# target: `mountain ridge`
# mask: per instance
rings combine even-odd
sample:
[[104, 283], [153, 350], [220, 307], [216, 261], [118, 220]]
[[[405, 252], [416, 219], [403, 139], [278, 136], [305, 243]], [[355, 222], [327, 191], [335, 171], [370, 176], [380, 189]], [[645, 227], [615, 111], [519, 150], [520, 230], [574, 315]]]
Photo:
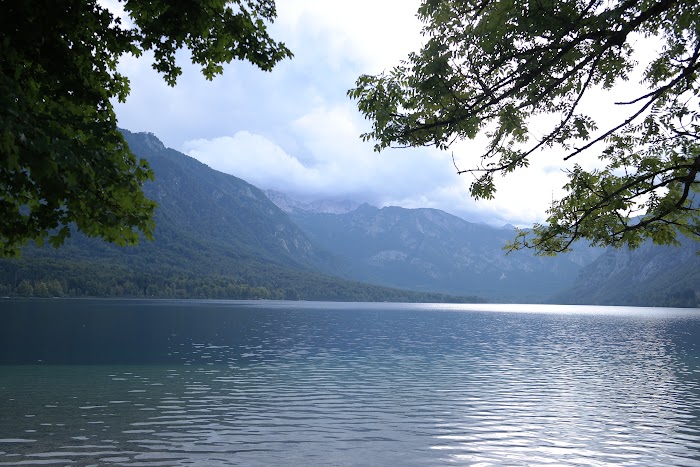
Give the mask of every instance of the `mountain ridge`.
[[514, 231], [470, 222], [440, 210], [427, 208], [409, 209], [393, 206], [378, 208], [365, 203], [359, 205], [355, 210], [340, 214], [321, 213], [296, 207], [288, 214], [313, 241], [325, 249], [333, 251], [349, 264], [348, 276], [356, 279], [361, 277], [379, 284], [416, 290], [434, 290], [446, 293], [477, 294], [493, 300], [510, 301], [543, 301], [573, 283], [579, 268], [591, 261], [598, 251], [581, 248], [568, 256], [552, 259], [535, 257], [529, 252], [516, 252], [506, 256], [503, 246], [515, 235]]
[[[638, 249], [588, 249], [580, 244], [571, 252], [552, 258], [527, 258], [527, 251], [511, 253], [509, 259], [519, 258], [522, 262], [514, 261], [512, 265], [492, 246], [489, 254], [478, 256], [473, 249], [483, 249], [489, 242], [488, 236], [500, 238], [504, 243], [512, 238], [514, 227], [506, 225], [502, 228], [472, 223], [439, 210], [421, 209], [408, 210], [392, 206], [379, 208], [363, 203], [355, 210], [337, 216], [325, 215], [302, 207], [290, 211], [290, 215], [311, 237], [327, 248], [337, 245], [336, 252], [346, 257], [364, 257], [364, 265], [355, 264], [355, 270], [350, 270], [350, 277], [364, 277], [381, 284], [419, 290], [425, 288], [450, 293], [475, 293], [497, 301], [530, 301], [571, 304], [700, 307], [700, 257], [697, 253], [698, 243], [688, 238], [684, 238], [680, 246], [660, 246], [648, 241]], [[415, 233], [403, 232], [404, 240], [419, 233], [426, 234], [424, 227], [440, 219], [450, 232], [433, 233], [433, 237], [449, 238], [455, 232], [462, 232], [461, 239], [452, 237], [451, 244], [455, 253], [449, 263], [435, 264], [400, 246], [402, 238], [375, 243], [375, 251], [369, 253], [354, 243], [353, 237], [376, 237], [383, 230], [366, 219], [346, 222], [329, 237], [327, 230], [344, 217], [369, 218], [402, 212], [411, 213], [417, 216], [431, 214], [433, 219], [423, 224], [415, 218]], [[475, 267], [473, 272], [489, 275], [491, 284], [504, 284], [515, 277], [517, 285], [509, 284], [501, 289], [522, 288], [509, 295], [492, 287], [479, 286], [479, 278], [462, 271], [453, 271], [453, 278], [448, 271], [461, 261], [471, 262]], [[408, 269], [424, 268], [426, 274], [437, 280], [432, 283], [414, 274], [413, 282], [396, 280]], [[472, 231], [481, 229], [489, 234], [466, 244], [459, 242], [470, 235], [463, 230], [466, 224]], [[478, 287], [468, 287], [453, 283], [456, 275]], [[397, 269], [385, 268], [384, 276], [379, 270], [388, 263], [401, 264]], [[550, 274], [549, 283], [541, 276], [543, 265], [545, 274]], [[539, 284], [531, 279], [535, 276], [540, 276]], [[391, 231], [392, 225], [386, 224], [383, 229]]]

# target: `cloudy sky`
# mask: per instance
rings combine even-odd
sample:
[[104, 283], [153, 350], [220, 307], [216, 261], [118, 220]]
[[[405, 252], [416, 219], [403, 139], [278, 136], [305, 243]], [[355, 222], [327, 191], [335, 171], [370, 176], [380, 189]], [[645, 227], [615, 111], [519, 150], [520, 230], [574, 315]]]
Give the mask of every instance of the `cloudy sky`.
[[[438, 208], [472, 221], [501, 225], [508, 223], [525, 226], [545, 219], [544, 211], [566, 180], [559, 166], [560, 157], [538, 157], [530, 168], [499, 181], [496, 200], [474, 202], [467, 194], [471, 175], [457, 175], [449, 153], [426, 148], [385, 150], [377, 155], [369, 142], [363, 143], [358, 136], [370, 128], [346, 93], [361, 73], [375, 74], [390, 68], [421, 45], [420, 24], [415, 15], [419, 0], [358, 0], [351, 2], [323, 2], [316, 0], [285, 0], [277, 2], [278, 18], [271, 28], [271, 36], [286, 43], [296, 56], [267, 73], [243, 62], [228, 64], [223, 75], [209, 82], [182, 56], [183, 74], [174, 88], [168, 87], [160, 76], [152, 70], [147, 55], [138, 59], [127, 57], [120, 62], [120, 70], [131, 79], [131, 93], [126, 103], [116, 105], [119, 125], [127, 130], [152, 132], [168, 146], [194, 157], [215, 169], [237, 176], [261, 188], [278, 190], [303, 200], [327, 198], [348, 199], [380, 206], [427, 207]], [[471, 141], [457, 144], [453, 149], [463, 169], [479, 157], [480, 144]]]

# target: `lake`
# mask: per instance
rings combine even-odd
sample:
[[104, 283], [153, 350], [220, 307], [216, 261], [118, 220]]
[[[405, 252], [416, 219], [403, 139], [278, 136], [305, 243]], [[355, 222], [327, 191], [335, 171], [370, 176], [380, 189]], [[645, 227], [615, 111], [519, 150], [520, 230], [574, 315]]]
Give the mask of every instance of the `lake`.
[[4, 300], [0, 303], [0, 465], [444, 465], [700, 465], [700, 310], [524, 305], [456, 305], [359, 303], [94, 300]]

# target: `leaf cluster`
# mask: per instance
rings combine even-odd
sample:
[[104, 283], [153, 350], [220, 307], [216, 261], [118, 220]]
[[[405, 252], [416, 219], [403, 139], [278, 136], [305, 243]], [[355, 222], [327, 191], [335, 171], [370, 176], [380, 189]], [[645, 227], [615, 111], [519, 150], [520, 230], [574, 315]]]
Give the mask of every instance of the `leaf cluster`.
[[0, 256], [17, 254], [21, 246], [30, 240], [60, 246], [70, 234], [71, 223], [86, 235], [100, 237], [120, 245], [136, 244], [140, 237], [152, 238], [156, 205], [143, 194], [143, 184], [154, 177], [148, 163], [135, 157], [119, 131], [112, 103], [115, 99], [123, 102], [129, 94], [129, 80], [117, 71], [118, 60], [125, 54], [141, 55], [145, 50], [153, 50], [155, 67], [172, 86], [182, 70], [176, 64], [175, 53], [182, 48], [190, 49], [193, 63], [201, 65], [203, 75], [209, 79], [222, 72], [222, 64], [235, 59], [245, 59], [265, 70], [292, 53], [281, 43], [277, 43], [267, 35], [266, 24], [277, 15], [272, 0], [250, 0], [230, 2], [220, 0], [184, 1], [125, 1], [124, 6], [132, 24], [127, 24], [95, 0], [69, 0], [58, 2], [45, 2], [34, 0], [0, 0], [0, 202]]
[[[636, 247], [644, 237], [659, 243], [674, 243], [678, 231], [698, 238], [698, 202], [692, 199], [699, 186], [700, 153], [698, 145], [698, 72], [700, 65], [700, 5], [693, 0], [565, 0], [561, 1], [535, 0], [424, 0], [417, 15], [424, 21], [425, 46], [387, 74], [360, 76], [348, 95], [357, 100], [360, 111], [373, 122], [372, 130], [362, 137], [374, 141], [378, 151], [390, 146], [433, 146], [446, 150], [457, 140], [472, 139], [483, 133], [489, 144], [471, 169], [457, 171], [475, 175], [470, 190], [475, 199], [494, 197], [496, 190], [494, 178], [527, 167], [533, 154], [542, 150], [560, 154], [565, 161], [596, 149], [606, 168], [587, 172], [577, 164], [568, 170], [567, 196], [551, 205], [546, 223], [521, 233], [509, 248], [533, 247], [543, 254], [567, 251], [574, 239], [585, 238], [595, 244]], [[643, 37], [655, 39], [662, 47], [642, 74], [643, 94], [620, 104], [623, 118], [609, 127], [599, 128], [599, 122], [580, 105], [593, 90], [609, 90], [627, 80], [636, 66], [633, 43]], [[530, 130], [534, 120], [556, 122], [541, 135]]]

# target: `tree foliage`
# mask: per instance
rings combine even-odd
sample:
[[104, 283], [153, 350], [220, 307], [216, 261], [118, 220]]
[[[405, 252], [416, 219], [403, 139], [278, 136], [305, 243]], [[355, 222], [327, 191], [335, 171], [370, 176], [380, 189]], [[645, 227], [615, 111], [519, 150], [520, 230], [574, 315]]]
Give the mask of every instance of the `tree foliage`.
[[130, 20], [125, 22], [95, 0], [70, 0], [55, 2], [32, 0], [0, 0], [0, 191], [0, 255], [16, 254], [28, 240], [60, 246], [69, 234], [71, 225], [89, 236], [96, 236], [121, 245], [137, 243], [140, 234], [152, 239], [155, 203], [144, 197], [142, 185], [154, 176], [147, 163], [134, 157], [119, 130], [111, 100], [124, 101], [129, 93], [129, 79], [116, 71], [118, 60], [124, 54], [142, 55], [144, 51], [153, 51], [153, 67], [173, 86], [182, 71], [176, 62], [176, 51], [189, 48], [193, 63], [200, 66], [204, 76], [210, 79], [223, 71], [223, 64], [236, 59], [246, 60], [267, 71], [279, 61], [292, 55], [288, 48], [267, 36], [266, 24], [276, 17], [274, 0], [205, 0], [193, 2], [162, 0], [126, 0], [121, 3]]
[[[700, 203], [692, 198], [699, 188], [700, 155], [698, 99], [700, 59], [700, 2], [690, 0], [424, 0], [417, 15], [424, 23], [425, 45], [392, 70], [376, 76], [361, 75], [348, 95], [357, 100], [360, 111], [373, 122], [372, 130], [362, 136], [366, 140], [374, 139], [377, 152], [391, 145], [406, 146], [432, 145], [446, 150], [456, 141], [485, 135], [489, 143], [481, 156], [467, 172], [475, 176], [470, 188], [473, 198], [492, 198], [496, 190], [494, 178], [527, 167], [531, 158], [543, 149], [569, 162], [565, 197], [552, 203], [546, 223], [519, 233], [510, 248], [532, 247], [544, 255], [568, 250], [574, 240], [585, 238], [593, 244], [636, 247], [647, 237], [660, 244], [675, 244], [678, 233], [700, 238]], [[584, 111], [582, 104], [593, 90], [608, 90], [630, 79], [634, 71], [641, 71], [640, 94], [618, 103], [622, 117], [609, 126], [599, 127], [601, 118]], [[641, 70], [633, 55], [635, 43], [659, 45], [647, 66]], [[576, 159], [594, 151], [603, 163], [603, 168], [585, 171]], [[529, 130], [533, 122], [555, 121], [541, 136]]]

